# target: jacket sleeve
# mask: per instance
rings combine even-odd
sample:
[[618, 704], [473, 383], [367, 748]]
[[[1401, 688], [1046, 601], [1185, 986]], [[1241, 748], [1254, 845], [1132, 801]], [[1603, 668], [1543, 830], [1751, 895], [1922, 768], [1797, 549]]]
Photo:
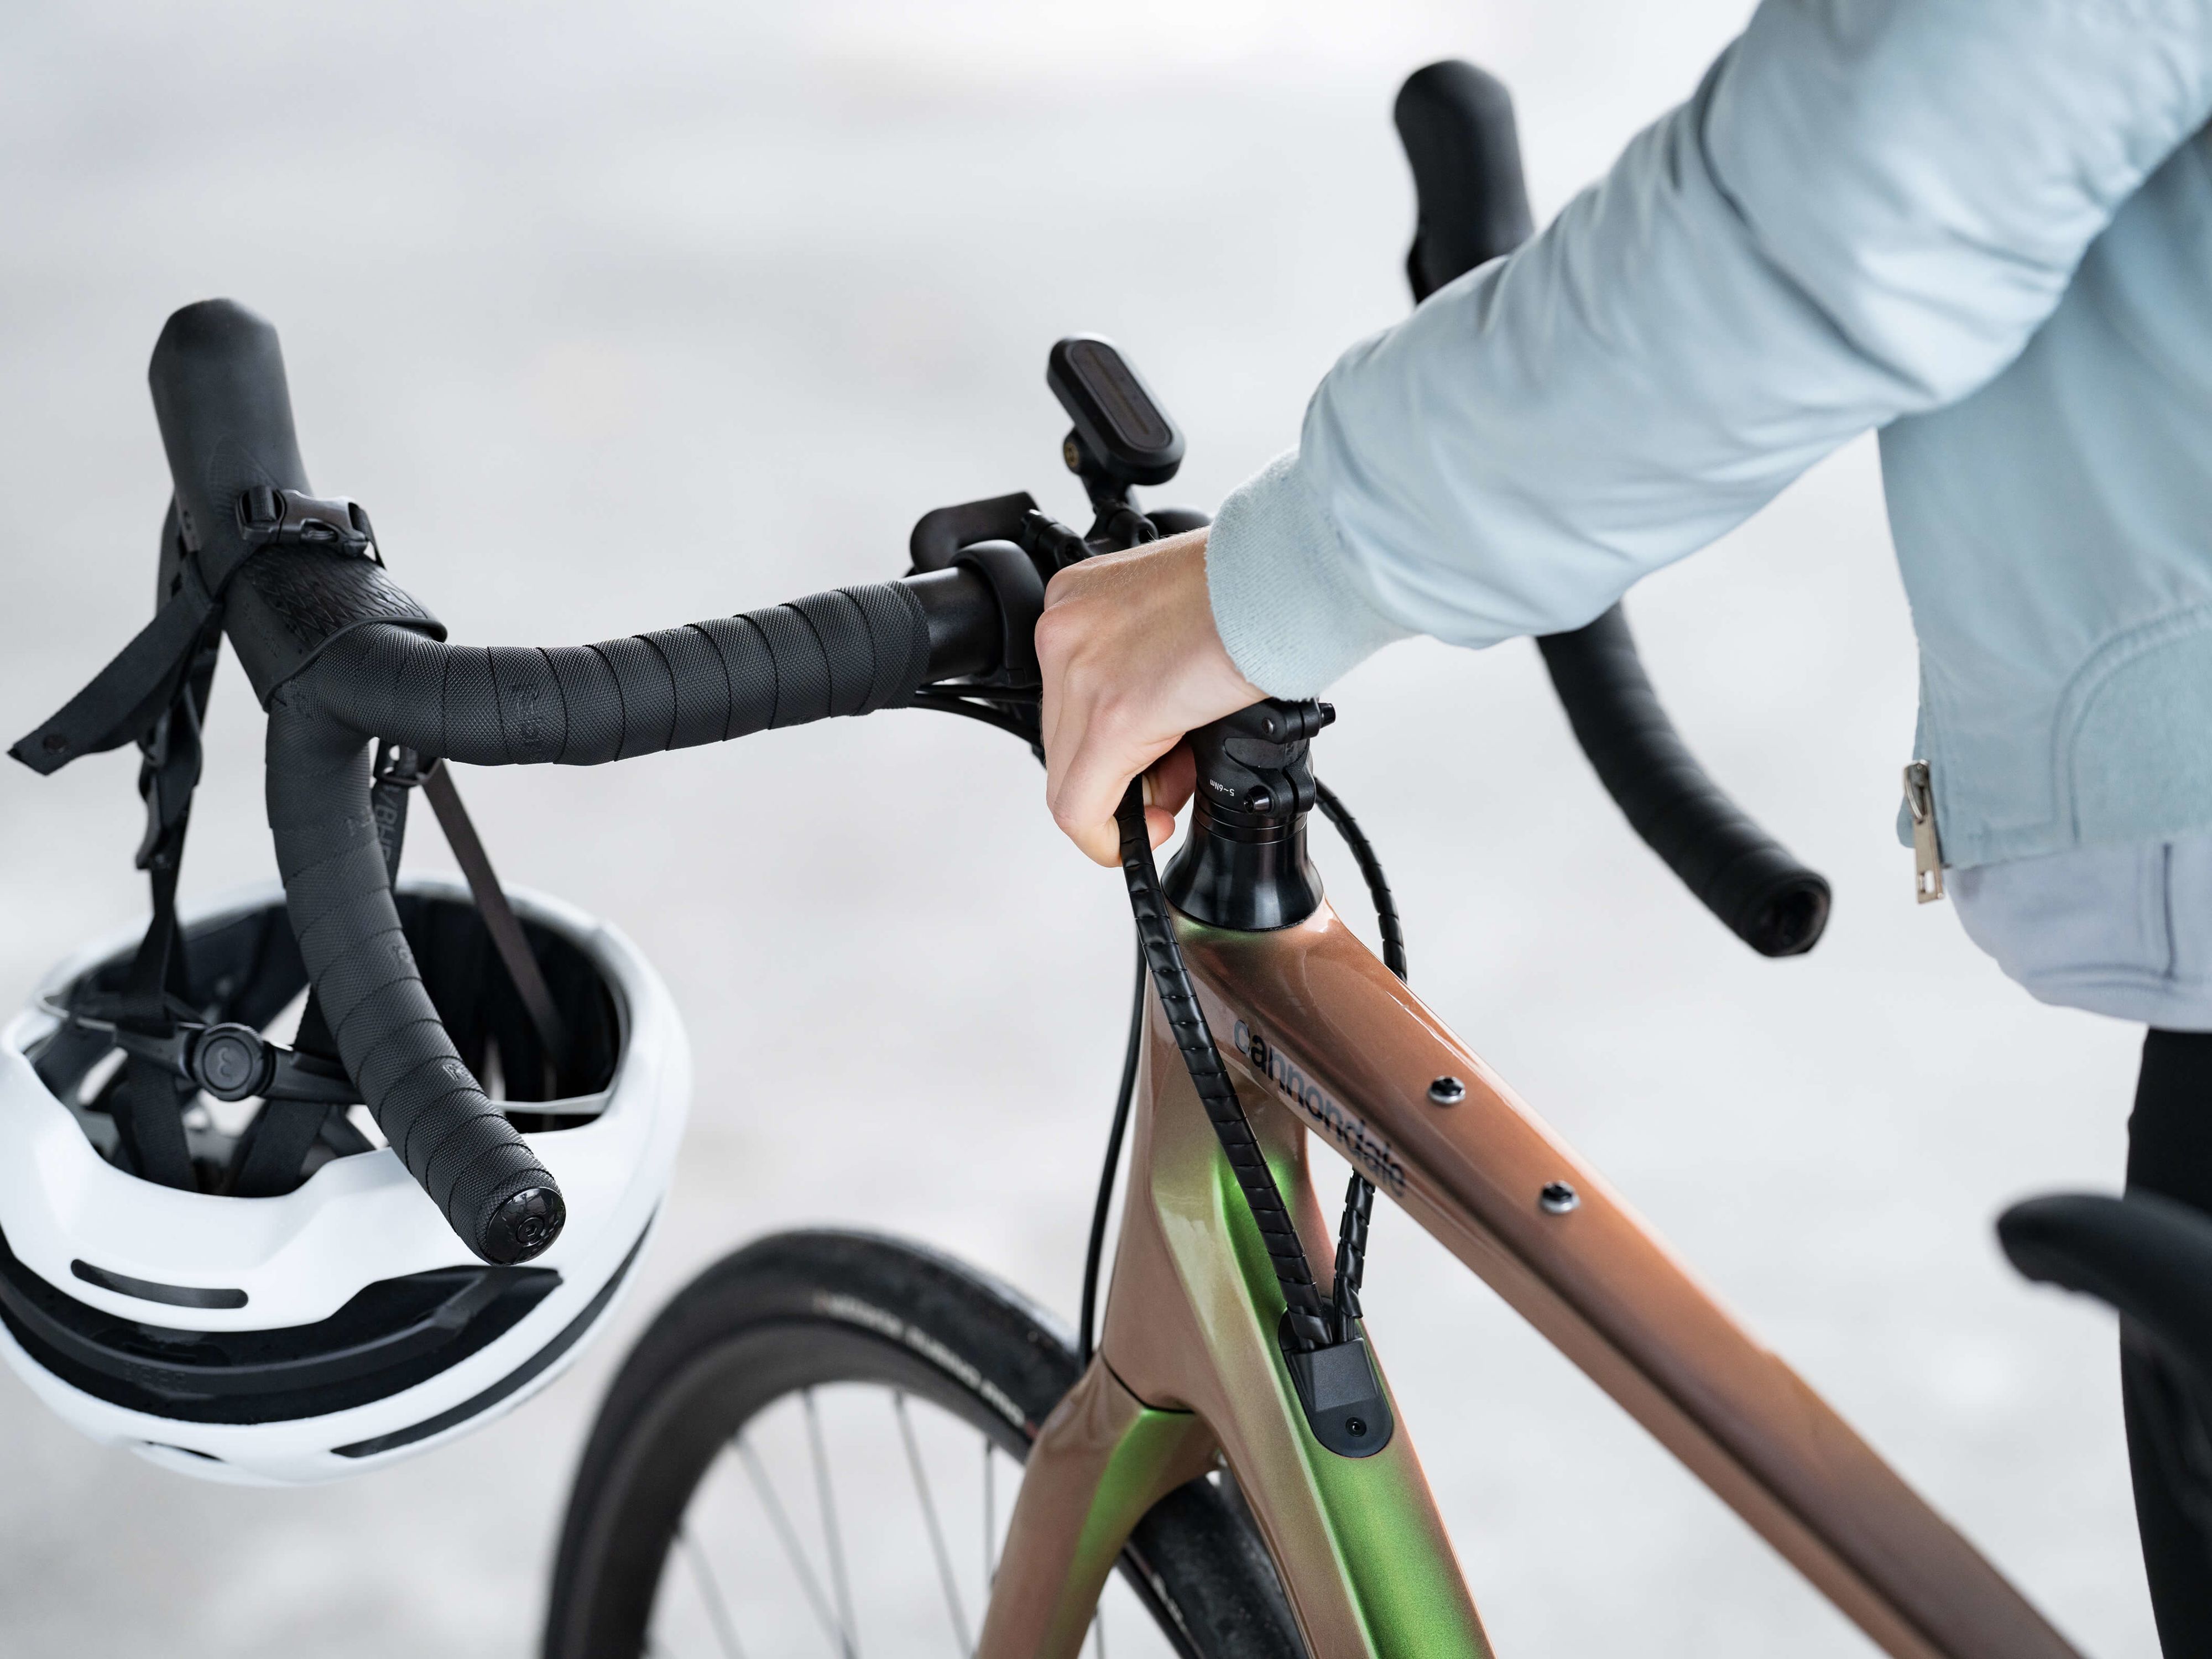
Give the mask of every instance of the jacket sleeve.
[[2150, 172], [2212, 113], [2212, 0], [1765, 0], [1689, 100], [1635, 138], [1612, 170], [1522, 249], [1447, 285], [1404, 322], [1352, 347], [1309, 404], [1299, 446], [1224, 501], [1208, 547], [1208, 580], [1223, 640], [1245, 676], [1274, 695], [1310, 695], [1389, 639], [1421, 632], [1471, 647], [1581, 626], [1613, 604], [1637, 579], [1705, 545], [1750, 515], [1810, 465], [1863, 430], [1964, 397], [2006, 367], [2060, 300], [2086, 248]]

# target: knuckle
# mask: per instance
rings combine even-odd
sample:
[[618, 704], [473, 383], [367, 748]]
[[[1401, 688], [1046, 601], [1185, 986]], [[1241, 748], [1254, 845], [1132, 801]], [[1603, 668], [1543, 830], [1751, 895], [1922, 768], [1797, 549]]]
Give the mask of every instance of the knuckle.
[[1142, 698], [1127, 687], [1113, 687], [1097, 697], [1091, 720], [1103, 733], [1120, 745], [1133, 744], [1139, 738], [1146, 723]]
[[1073, 647], [1078, 625], [1066, 608], [1045, 610], [1035, 625], [1033, 637], [1039, 659], [1059, 659]]

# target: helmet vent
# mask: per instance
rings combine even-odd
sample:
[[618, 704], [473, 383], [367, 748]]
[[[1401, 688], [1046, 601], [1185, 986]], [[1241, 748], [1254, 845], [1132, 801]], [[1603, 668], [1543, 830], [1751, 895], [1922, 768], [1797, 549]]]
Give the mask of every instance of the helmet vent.
[[234, 1288], [184, 1286], [143, 1279], [100, 1268], [79, 1259], [71, 1261], [70, 1268], [75, 1278], [106, 1291], [146, 1301], [194, 1309], [230, 1310], [246, 1307], [249, 1298], [245, 1290]]

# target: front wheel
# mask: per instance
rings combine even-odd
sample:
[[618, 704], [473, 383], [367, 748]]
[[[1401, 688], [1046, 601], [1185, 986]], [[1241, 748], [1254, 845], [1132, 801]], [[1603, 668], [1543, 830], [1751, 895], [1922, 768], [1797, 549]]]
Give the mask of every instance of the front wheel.
[[[874, 1235], [811, 1231], [764, 1238], [707, 1269], [658, 1316], [618, 1373], [588, 1441], [561, 1533], [544, 1641], [544, 1659], [752, 1659], [763, 1655], [971, 1654], [1029, 1444], [1078, 1374], [1074, 1352], [1048, 1316], [1006, 1286], [930, 1250]], [[1304, 1652], [1270, 1561], [1225, 1475], [1194, 1480], [1154, 1507], [1122, 1553], [1121, 1582], [1102, 1598], [1099, 1644], [1116, 1656], [1170, 1652], [1196, 1659], [1301, 1659]]]

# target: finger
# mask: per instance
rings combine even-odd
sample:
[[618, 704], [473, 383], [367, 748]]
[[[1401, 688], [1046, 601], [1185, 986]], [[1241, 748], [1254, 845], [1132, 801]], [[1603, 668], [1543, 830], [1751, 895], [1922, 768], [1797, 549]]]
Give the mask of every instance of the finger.
[[1160, 806], [1172, 815], [1178, 812], [1190, 799], [1195, 786], [1194, 758], [1187, 742], [1182, 742], [1157, 761], [1147, 774], [1146, 805]]
[[1068, 762], [1079, 739], [1080, 722], [1073, 717], [1068, 700], [1060, 691], [1053, 677], [1048, 674], [1044, 684], [1040, 710], [1040, 740], [1046, 754], [1046, 793], [1048, 808], [1060, 796]]
[[1120, 866], [1120, 841], [1118, 822], [1110, 818], [1099, 823], [1070, 827], [1063, 824], [1064, 831], [1085, 855], [1101, 866], [1112, 868]]
[[1045, 753], [1048, 805], [1058, 797], [1069, 760], [1081, 744], [1088, 705], [1073, 684], [1060, 651], [1047, 648], [1050, 643], [1046, 629], [1040, 626], [1040, 741]]
[[1149, 805], [1145, 809], [1150, 846], [1156, 851], [1174, 836], [1177, 823], [1173, 813], [1159, 806]]
[[1118, 866], [1120, 841], [1115, 813], [1130, 781], [1139, 774], [1149, 757], [1111, 757], [1092, 731], [1067, 766], [1057, 793], [1048, 803], [1056, 822], [1087, 855], [1103, 866]]
[[1142, 774], [1170, 746], [1166, 742], [1151, 747], [1115, 741], [1095, 718], [1085, 725], [1056, 789], [1048, 794], [1048, 805], [1060, 825], [1094, 861], [1110, 866], [1119, 863], [1119, 835], [1114, 815], [1131, 781]]

